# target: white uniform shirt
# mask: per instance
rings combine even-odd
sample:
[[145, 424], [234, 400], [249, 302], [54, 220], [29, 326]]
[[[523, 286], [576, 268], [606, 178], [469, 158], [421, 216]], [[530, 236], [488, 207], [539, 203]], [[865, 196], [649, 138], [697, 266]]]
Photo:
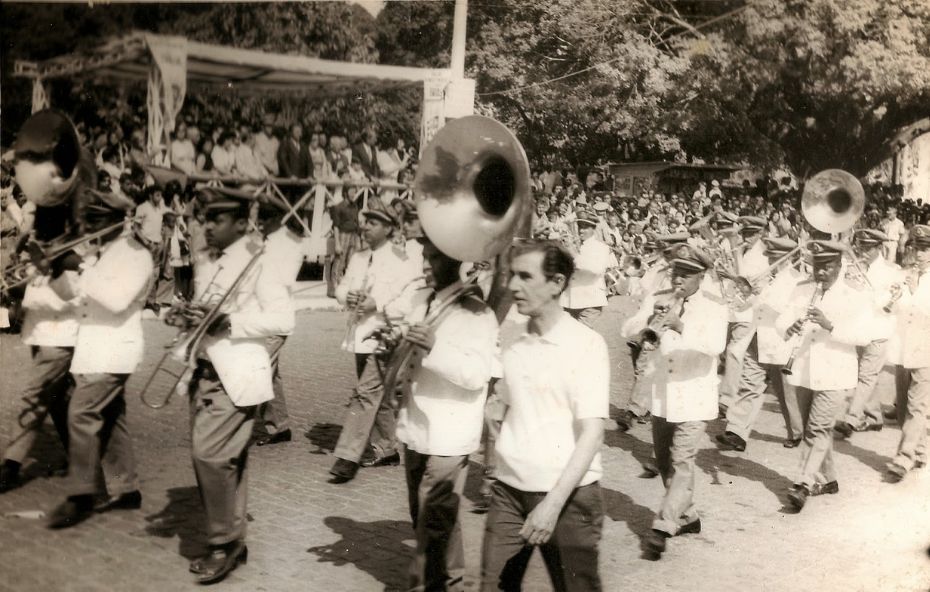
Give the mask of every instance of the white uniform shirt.
[[77, 272], [66, 271], [59, 278], [52, 280], [47, 276], [41, 276], [32, 281], [26, 288], [22, 304], [26, 312], [21, 333], [23, 342], [28, 345], [37, 346], [74, 347], [77, 339], [78, 323], [74, 302], [62, 298], [60, 293], [69, 291], [67, 287], [57, 290], [53, 287], [61, 282], [72, 283], [77, 282]]
[[753, 320], [757, 333], [758, 362], [765, 364], [784, 365], [789, 359], [792, 348], [792, 343], [784, 338], [783, 334], [777, 330], [775, 324], [778, 317], [787, 306], [793, 290], [803, 276], [790, 265], [779, 272], [757, 297], [753, 309]]
[[[768, 259], [764, 254], [765, 249], [762, 241], [758, 239], [742, 257], [739, 266], [739, 275], [749, 278], [757, 276], [766, 270], [769, 266]], [[747, 307], [740, 311], [736, 310], [731, 307], [730, 313], [729, 322], [751, 323], [753, 319], [753, 314], [752, 307]], [[728, 292], [732, 294], [738, 293], [737, 287], [732, 286], [728, 286]], [[724, 241], [724, 245], [729, 244]]]
[[898, 318], [897, 328], [898, 350], [893, 361], [909, 369], [930, 367], [930, 270], [926, 270], [919, 276], [916, 290], [912, 295], [905, 286], [904, 293], [894, 307], [894, 312]]
[[288, 312], [292, 315], [296, 313], [293, 297], [293, 290], [304, 259], [301, 238], [297, 233], [283, 226], [267, 236], [261, 263], [261, 275], [258, 281], [262, 284], [272, 282], [277, 284], [285, 289], [287, 294], [286, 307], [282, 298], [281, 305], [285, 307], [275, 312]]
[[255, 135], [255, 142], [253, 150], [255, 155], [267, 171], [273, 175], [278, 175], [279, 169], [277, 159], [277, 153], [279, 146], [279, 141], [276, 137], [267, 135], [262, 131]]
[[142, 312], [154, 266], [150, 252], [133, 238], [123, 235], [104, 246], [97, 261], [88, 261], [77, 283], [80, 306], [77, 311], [79, 324], [71, 372], [75, 374], [109, 373], [114, 374], [132, 374], [142, 360], [144, 352], [144, 340], [141, 320]]
[[[501, 398], [508, 407], [504, 417], [496, 449], [497, 461], [497, 479], [522, 491], [547, 492], [554, 488], [575, 449], [580, 419], [607, 418], [609, 410], [609, 361], [606, 343], [600, 335], [564, 313], [557, 323], [544, 335], [535, 335], [526, 331], [503, 352], [504, 387], [501, 391]], [[579, 484], [583, 486], [599, 480], [603, 472], [599, 451]]]
[[591, 307], [602, 307], [607, 305], [607, 292], [605, 278], [605, 272], [609, 269], [619, 265], [611, 249], [598, 239], [592, 237], [581, 243], [578, 254], [574, 258], [575, 270], [570, 280], [568, 288], [562, 294], [561, 303], [564, 308], [579, 309]]
[[[703, 289], [699, 290], [685, 301], [682, 314], [683, 333], [667, 330], [661, 336], [658, 348], [649, 357], [641, 379], [652, 394], [652, 414], [672, 422], [707, 420], [718, 417], [718, 380], [717, 369], [718, 358], [726, 346], [728, 310], [719, 297]], [[637, 314], [625, 323], [623, 329], [624, 338], [632, 338], [646, 327], [652, 314], [657, 296], [668, 298], [670, 294], [661, 293], [646, 298]]]
[[[273, 398], [270, 358], [265, 347], [265, 337], [290, 334], [294, 326], [294, 314], [288, 291], [280, 282], [258, 282], [264, 271], [261, 258], [221, 308], [220, 312], [228, 315], [230, 323], [229, 335], [212, 337], [208, 336], [204, 339], [201, 352], [212, 363], [227, 394], [235, 405], [241, 407], [260, 404]], [[202, 259], [195, 270], [195, 302], [212, 302], [227, 292], [251, 260], [258, 248], [246, 237], [242, 237], [224, 250], [216, 260]]]
[[[498, 324], [492, 310], [475, 296], [462, 296], [441, 318], [435, 328], [435, 344], [426, 356], [421, 348], [415, 348], [415, 356], [422, 361], [403, 383], [404, 399], [397, 420], [397, 437], [411, 449], [423, 454], [447, 456], [466, 455], [476, 451], [480, 445], [488, 383], [496, 364]], [[429, 305], [433, 310], [446, 300], [452, 292], [461, 287], [460, 281], [439, 292], [429, 303], [432, 290], [420, 290], [415, 297], [411, 312], [406, 318], [411, 323], [420, 322], [426, 317]]]
[[[792, 385], [818, 391], [854, 389], [858, 382], [858, 358], [856, 346], [869, 344], [874, 331], [869, 321], [870, 300], [867, 294], [850, 287], [841, 276], [814, 305], [822, 311], [835, 328], [830, 332], [813, 323], [808, 323], [802, 331], [803, 338], [795, 336], [788, 340], [793, 351], [797, 345], [797, 352], [791, 374], [786, 377], [787, 382]], [[811, 281], [803, 281], [797, 285], [788, 298], [786, 308], [776, 320], [776, 328], [783, 336], [796, 320], [806, 315], [817, 283]]]
[[867, 268], [866, 273], [871, 288], [864, 286], [872, 301], [871, 313], [874, 331], [873, 339], [877, 340], [890, 338], [895, 329], [895, 320], [893, 314], [886, 313], [883, 309], [891, 301], [891, 284], [902, 284], [904, 280], [903, 274], [899, 266], [886, 260], [879, 255]]
[[348, 292], [355, 290], [365, 290], [376, 302], [376, 310], [362, 316], [355, 324], [355, 331], [342, 346], [346, 351], [358, 353], [372, 353], [377, 345], [377, 341], [373, 339], [366, 339], [372, 332], [385, 326], [384, 315], [394, 318], [403, 317], [409, 310], [404, 299], [400, 297], [406, 285], [415, 277], [422, 274], [422, 268], [418, 274], [413, 275], [406, 255], [389, 240], [374, 250], [365, 250], [354, 253], [347, 266], [345, 274], [336, 289], [337, 300], [345, 306]]

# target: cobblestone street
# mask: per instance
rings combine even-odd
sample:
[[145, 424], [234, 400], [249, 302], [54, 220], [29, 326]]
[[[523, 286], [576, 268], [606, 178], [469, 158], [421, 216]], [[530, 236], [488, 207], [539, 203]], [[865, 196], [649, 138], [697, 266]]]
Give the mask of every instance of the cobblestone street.
[[[880, 474], [895, 449], [900, 432], [894, 423], [879, 432], [858, 433], [836, 446], [840, 494], [812, 498], [801, 515], [786, 508], [786, 494], [798, 461], [798, 451], [782, 448], [784, 427], [774, 398], [768, 398], [746, 453], [719, 452], [712, 442], [724, 422], [710, 422], [698, 461], [696, 499], [703, 516], [703, 533], [672, 539], [665, 557], [658, 563], [641, 558], [640, 538], [647, 530], [663, 494], [661, 480], [639, 477], [652, 451], [649, 425], [639, 425], [626, 435], [611, 428], [605, 437], [603, 486], [607, 515], [601, 549], [601, 570], [606, 590], [652, 590], [802, 592], [827, 591], [927, 591], [930, 587], [930, 471], [923, 469], [894, 486], [883, 482]], [[230, 591], [355, 591], [402, 590], [413, 541], [402, 467], [363, 469], [355, 480], [342, 486], [326, 483], [344, 406], [354, 380], [353, 358], [337, 348], [346, 327], [343, 312], [302, 311], [296, 332], [283, 350], [282, 369], [295, 439], [290, 443], [251, 449], [249, 560], [219, 586]], [[64, 478], [50, 474], [65, 461], [50, 424], [26, 471], [27, 484], [0, 497], [0, 590], [121, 591], [195, 590], [187, 562], [204, 549], [202, 514], [191, 463], [188, 408], [177, 398], [159, 412], [143, 406], [137, 394], [174, 330], [148, 320], [146, 365], [128, 383], [128, 411], [143, 496], [142, 511], [107, 513], [64, 531], [48, 531], [35, 511], [48, 511], [64, 497]], [[626, 346], [616, 330], [634, 304], [618, 297], [598, 320], [598, 329], [607, 337], [613, 363], [612, 413], [619, 412], [629, 395], [631, 373]], [[16, 336], [2, 335], [1, 441], [8, 439], [17, 411], [19, 389], [29, 368], [28, 348]], [[467, 589], [476, 590], [484, 516], [466, 511], [463, 522], [468, 566]], [[538, 553], [534, 558], [525, 589], [551, 590]], [[476, 499], [481, 467], [472, 462], [465, 509]], [[891, 377], [883, 373], [880, 384], [887, 402], [893, 397]]]

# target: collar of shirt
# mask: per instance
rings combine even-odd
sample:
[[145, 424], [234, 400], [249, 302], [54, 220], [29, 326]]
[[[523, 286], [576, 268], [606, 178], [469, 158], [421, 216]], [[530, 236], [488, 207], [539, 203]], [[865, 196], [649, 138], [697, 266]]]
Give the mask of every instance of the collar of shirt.
[[247, 235], [239, 238], [220, 252], [219, 258], [232, 258], [240, 256], [251, 257], [251, 253], [249, 253], [248, 246], [250, 241]]
[[571, 324], [573, 320], [568, 313], [563, 311], [558, 320], [548, 331], [541, 335], [529, 331], [529, 323], [525, 326], [523, 332], [520, 337], [520, 341], [531, 340], [543, 341], [555, 345], [557, 345], [569, 343], [571, 336]]
[[438, 302], [442, 303], [453, 293], [458, 289], [462, 287], [463, 284], [461, 280], [459, 280], [437, 292], [434, 291], [435, 296], [433, 297], [432, 302]]

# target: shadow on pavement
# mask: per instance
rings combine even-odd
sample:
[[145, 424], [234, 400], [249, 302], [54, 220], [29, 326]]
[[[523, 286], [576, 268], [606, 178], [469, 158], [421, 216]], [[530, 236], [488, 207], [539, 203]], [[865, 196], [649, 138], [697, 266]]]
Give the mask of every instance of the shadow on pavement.
[[168, 504], [159, 512], [145, 518], [147, 524], [144, 530], [150, 535], [164, 538], [179, 537], [179, 554], [189, 560], [203, 555], [208, 551], [205, 516], [197, 487], [189, 487], [173, 488], [168, 490]]
[[614, 448], [619, 448], [630, 453], [645, 471], [638, 476], [641, 478], [652, 478], [658, 475], [655, 465], [654, 452], [652, 443], [641, 440], [636, 437], [630, 432], [623, 432], [617, 429], [610, 429], [605, 430], [604, 441], [607, 446]]
[[342, 538], [330, 544], [307, 548], [307, 552], [319, 556], [318, 562], [331, 563], [336, 566], [351, 564], [375, 578], [385, 586], [384, 590], [401, 590], [405, 588], [407, 567], [413, 550], [403, 542], [412, 539], [414, 535], [410, 522], [393, 520], [384, 520], [372, 522], [360, 522], [347, 517], [331, 516], [324, 519], [324, 523]]
[[618, 491], [602, 487], [602, 493], [604, 501], [604, 508], [605, 516], [616, 522], [625, 522], [628, 528], [641, 539], [649, 532], [654, 514], [650, 508], [635, 503], [630, 496]]
[[847, 439], [834, 439], [834, 451], [843, 454], [851, 456], [855, 458], [865, 465], [873, 469], [882, 476], [886, 473], [886, 464], [893, 459], [889, 456], [884, 456], [872, 450], [857, 446]]
[[337, 442], [341, 431], [341, 425], [329, 423], [316, 423], [305, 433], [305, 437], [317, 448], [311, 451], [312, 454], [326, 454], [334, 451]]

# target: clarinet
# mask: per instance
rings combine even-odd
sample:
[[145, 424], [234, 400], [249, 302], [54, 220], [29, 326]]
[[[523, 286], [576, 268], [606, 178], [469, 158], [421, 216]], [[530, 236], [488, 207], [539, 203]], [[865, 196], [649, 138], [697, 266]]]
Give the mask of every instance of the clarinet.
[[[781, 370], [781, 374], [788, 376], [793, 374], [792, 370], [794, 362], [806, 335], [806, 331], [802, 329], [797, 335], [796, 343], [787, 362]], [[812, 296], [807, 308], [809, 309], [823, 296], [823, 282], [818, 282]], [[805, 318], [805, 330], [806, 324], [809, 320], [810, 316], [809, 311]]]

